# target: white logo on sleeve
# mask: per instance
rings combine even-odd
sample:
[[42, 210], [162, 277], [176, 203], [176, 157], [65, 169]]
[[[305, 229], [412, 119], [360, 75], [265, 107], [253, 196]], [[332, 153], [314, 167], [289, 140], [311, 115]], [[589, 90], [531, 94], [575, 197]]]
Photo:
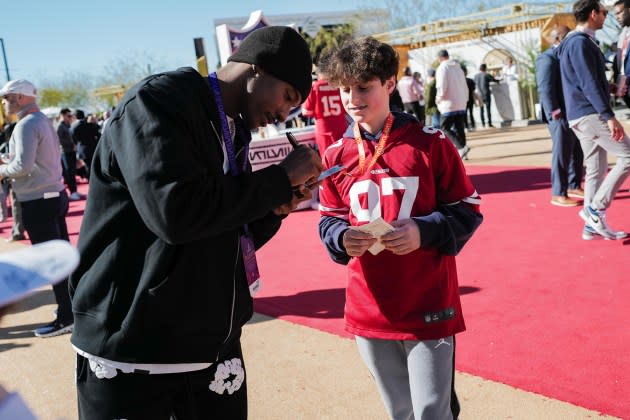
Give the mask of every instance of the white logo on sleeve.
[[217, 365], [214, 380], [209, 384], [209, 389], [222, 395], [226, 390], [230, 395], [239, 390], [243, 383], [245, 378], [244, 370], [240, 359], [236, 358], [225, 361]]
[[440, 338], [434, 348], [436, 349], [442, 345], [445, 344], [443, 345], [451, 346], [451, 345], [445, 338]]

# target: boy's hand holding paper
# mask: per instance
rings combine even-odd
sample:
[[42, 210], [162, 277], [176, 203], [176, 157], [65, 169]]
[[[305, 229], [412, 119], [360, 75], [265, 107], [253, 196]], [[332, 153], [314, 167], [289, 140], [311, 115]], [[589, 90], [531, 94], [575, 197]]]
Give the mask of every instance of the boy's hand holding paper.
[[421, 235], [419, 227], [413, 219], [405, 219], [401, 220], [396, 220], [391, 223], [394, 230], [381, 236], [380, 243], [388, 250], [396, 255], [404, 255], [419, 249], [421, 245]]
[[382, 251], [385, 247], [379, 240], [380, 237], [385, 234], [394, 230], [394, 227], [389, 224], [383, 219], [379, 217], [379, 218], [374, 220], [367, 224], [359, 226], [354, 226], [350, 228], [353, 230], [363, 232], [371, 234], [376, 241], [368, 248], [368, 251], [374, 255], [376, 255]]

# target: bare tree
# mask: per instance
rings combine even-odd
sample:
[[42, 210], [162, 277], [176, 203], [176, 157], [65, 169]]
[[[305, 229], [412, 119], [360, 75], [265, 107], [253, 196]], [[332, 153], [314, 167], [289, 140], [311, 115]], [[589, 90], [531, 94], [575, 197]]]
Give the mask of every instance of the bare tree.
[[[389, 30], [399, 29], [443, 19], [475, 13], [507, 5], [505, 0], [452, 0], [442, 3], [436, 1], [416, 0], [364, 0], [361, 9], [367, 11], [383, 7], [383, 3], [390, 14], [389, 25]], [[558, 3], [558, 0], [538, 0], [537, 3]]]
[[58, 79], [45, 79], [40, 84], [40, 105], [44, 107], [54, 106], [65, 107], [84, 107], [96, 109], [103, 109], [108, 108], [115, 104], [115, 100], [107, 97], [96, 97], [93, 89], [114, 85], [120, 86], [122, 91], [151, 74], [165, 70], [164, 64], [158, 59], [149, 54], [130, 54], [114, 59], [106, 65], [102, 77], [79, 72], [68, 72]]
[[99, 85], [120, 85], [128, 87], [136, 83], [142, 79], [154, 73], [166, 70], [164, 63], [158, 58], [148, 53], [142, 53], [136, 54], [134, 53], [117, 58], [109, 62], [105, 67], [104, 75], [99, 81]]
[[328, 48], [340, 45], [345, 41], [352, 38], [355, 32], [354, 25], [350, 23], [348, 23], [329, 28], [322, 27], [312, 39], [308, 34], [302, 34], [306, 41], [309, 47], [313, 61], [317, 64], [322, 53]]
[[90, 92], [94, 85], [93, 77], [85, 73], [79, 72], [66, 72], [60, 79], [54, 80], [43, 80], [40, 84], [39, 90], [40, 94], [39, 102], [42, 107], [57, 106], [75, 107], [81, 105], [87, 105], [90, 101]]

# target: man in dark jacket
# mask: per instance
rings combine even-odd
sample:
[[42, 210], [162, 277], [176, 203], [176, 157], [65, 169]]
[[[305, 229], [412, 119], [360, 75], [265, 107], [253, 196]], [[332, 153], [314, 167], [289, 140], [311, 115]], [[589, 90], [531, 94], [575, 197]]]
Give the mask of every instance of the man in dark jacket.
[[466, 77], [466, 81], [468, 88], [469, 97], [466, 105], [466, 109], [467, 117], [465, 120], [466, 125], [466, 129], [473, 131], [475, 130], [474, 108], [475, 96], [476, 85], [473, 79], [467, 76], [467, 70], [466, 66], [462, 64], [462, 69]]
[[488, 126], [493, 127], [491, 119], [491, 98], [490, 83], [492, 82], [496, 83], [500, 82], [487, 72], [487, 64], [481, 64], [479, 68], [479, 72], [474, 76], [474, 82], [484, 104], [480, 108], [480, 114], [482, 122], [482, 127], [486, 126], [484, 114], [484, 107], [487, 113]]
[[80, 264], [70, 281], [76, 321], [71, 342], [78, 353], [77, 382], [80, 419], [145, 418], [150, 419], [187, 418], [243, 419], [247, 417], [247, 394], [240, 342], [241, 328], [253, 314], [252, 294], [258, 285], [258, 273], [254, 251], [276, 234], [283, 218], [301, 201], [311, 199], [310, 188], [322, 169], [318, 153], [305, 146], [296, 147], [281, 163], [251, 173], [248, 157], [250, 130], [286, 119], [290, 110], [305, 101], [311, 86], [311, 58], [306, 42], [289, 27], [268, 27], [252, 31], [226, 65], [206, 79], [190, 67], [151, 76], [130, 89], [112, 115], [94, 156], [88, 202], [79, 238]]
[[84, 197], [77, 192], [76, 173], [76, 146], [73, 140], [72, 135], [70, 130], [72, 121], [72, 112], [67, 107], [60, 110], [60, 120], [56, 130], [62, 150], [62, 164], [64, 181], [70, 192], [69, 199], [71, 201], [76, 201]]
[[552, 31], [550, 38], [552, 46], [538, 56], [536, 62], [536, 77], [543, 121], [547, 123], [552, 141], [551, 178], [552, 191], [551, 204], [565, 207], [576, 206], [581, 203], [580, 199], [584, 196], [581, 184], [583, 169], [583, 155], [580, 144], [567, 122], [560, 75], [559, 60], [555, 54], [555, 49], [568, 33], [570, 28], [561, 25]]
[[99, 127], [96, 124], [88, 123], [84, 113], [82, 110], [76, 110], [74, 115], [76, 120], [71, 127], [71, 132], [73, 140], [76, 145], [78, 157], [84, 161], [86, 170], [85, 175], [89, 180], [92, 159], [98, 142], [100, 137]]
[[[609, 239], [622, 239], [626, 237], [626, 233], [615, 231], [609, 227], [606, 217], [606, 210], [611, 204], [616, 193], [630, 173], [630, 140], [610, 107], [610, 96], [611, 88], [607, 80], [604, 57], [595, 41], [595, 31], [602, 28], [607, 14], [606, 8], [597, 0], [579, 0], [574, 4], [573, 9], [577, 24], [575, 32], [568, 35], [558, 47], [562, 85], [569, 125], [579, 139], [585, 158], [586, 174], [584, 188], [584, 207], [579, 216], [585, 221], [582, 237], [586, 240], [602, 237]], [[617, 155], [616, 165], [608, 173], [607, 154]]]

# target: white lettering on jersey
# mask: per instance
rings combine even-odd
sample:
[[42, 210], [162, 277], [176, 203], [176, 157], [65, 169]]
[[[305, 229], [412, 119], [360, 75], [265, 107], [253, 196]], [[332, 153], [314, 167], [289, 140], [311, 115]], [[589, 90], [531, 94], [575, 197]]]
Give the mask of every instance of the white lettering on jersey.
[[419, 186], [419, 181], [418, 177], [395, 177], [391, 178], [383, 178], [381, 183], [383, 195], [393, 195], [393, 190], [403, 190], [403, 196], [398, 215], [397, 220], [401, 220], [408, 219], [410, 216], [412, 207], [416, 197]]
[[443, 132], [439, 129], [429, 126], [425, 126], [427, 125], [423, 126], [423, 131], [428, 134], [433, 134], [438, 133], [441, 135], [439, 136], [441, 139], [445, 139], [446, 138]]
[[[397, 220], [402, 220], [410, 217], [412, 208], [416, 198], [419, 186], [419, 178], [416, 176], [412, 177], [385, 177], [381, 179], [381, 188], [373, 180], [366, 180], [360, 181], [352, 185], [349, 192], [350, 206], [351, 211], [359, 222], [369, 222], [382, 216], [381, 200], [381, 196], [393, 195], [394, 190], [403, 190], [403, 195], [398, 214]], [[362, 208], [359, 199], [360, 194], [367, 194], [367, 204], [368, 208]]]
[[343, 142], [343, 138], [342, 138], [329, 145], [328, 148], [333, 148], [342, 146]]
[[[350, 202], [350, 207], [352, 212], [358, 220], [368, 222], [381, 217], [380, 194], [380, 190], [377, 184], [371, 180], [364, 180], [353, 184], [349, 192]], [[368, 202], [368, 208], [366, 209], [362, 208], [359, 199], [359, 195], [367, 192]]]
[[371, 170], [370, 173], [373, 174], [378, 174], [389, 173], [389, 168], [382, 168], [384, 169], [379, 169]]
[[322, 103], [323, 111], [323, 116], [326, 117], [333, 116], [337, 116], [341, 114], [341, 108], [342, 110], [340, 95], [336, 95], [334, 96], [324, 96], [320, 99]]

